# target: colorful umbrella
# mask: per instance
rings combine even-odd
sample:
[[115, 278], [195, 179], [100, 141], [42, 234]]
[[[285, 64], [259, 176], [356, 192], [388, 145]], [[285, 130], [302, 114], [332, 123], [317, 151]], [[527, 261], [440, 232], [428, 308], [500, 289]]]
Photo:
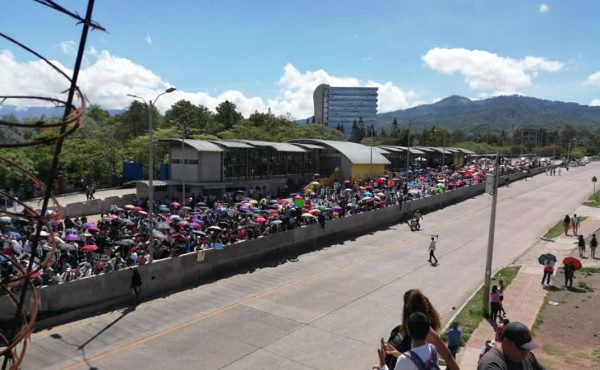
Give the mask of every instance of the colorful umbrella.
[[563, 259], [563, 265], [565, 265], [565, 266], [570, 264], [575, 268], [573, 269], [577, 270], [581, 269], [582, 265], [580, 260], [574, 257], [573, 257], [570, 256]]
[[81, 239], [79, 235], [75, 234], [68, 234], [70, 235], [66, 235], [64, 239], [68, 241], [79, 241]]
[[86, 245], [82, 247], [81, 248], [80, 250], [84, 252], [89, 252], [94, 251], [99, 249], [99, 247], [93, 244], [89, 244], [91, 245]]
[[538, 262], [543, 265], [544, 265], [546, 260], [549, 259], [553, 260], [555, 262], [557, 261], [556, 257], [553, 254], [549, 253], [545, 253], [547, 254], [543, 254], [538, 257]]

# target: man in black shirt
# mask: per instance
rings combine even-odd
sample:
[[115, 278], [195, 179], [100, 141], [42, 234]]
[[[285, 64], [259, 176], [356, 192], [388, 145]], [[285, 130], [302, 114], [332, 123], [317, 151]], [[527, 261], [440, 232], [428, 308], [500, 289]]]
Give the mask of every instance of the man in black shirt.
[[510, 322], [503, 330], [500, 337], [500, 342], [483, 356], [479, 362], [477, 370], [486, 370], [490, 369], [499, 370], [545, 370], [545, 368], [535, 357], [531, 350], [539, 347], [532, 339], [531, 333], [527, 327], [523, 324], [518, 322]]

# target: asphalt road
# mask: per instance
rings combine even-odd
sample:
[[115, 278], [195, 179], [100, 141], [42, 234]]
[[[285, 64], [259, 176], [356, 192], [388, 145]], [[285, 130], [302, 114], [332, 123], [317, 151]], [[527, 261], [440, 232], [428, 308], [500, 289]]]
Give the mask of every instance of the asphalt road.
[[[121, 310], [35, 333], [22, 369], [87, 369], [247, 369], [368, 369], [376, 360], [377, 341], [401, 320], [402, 294], [409, 288], [421, 288], [439, 310], [444, 322], [449, 321], [456, 311], [483, 282], [492, 196], [485, 194], [424, 216], [422, 232], [411, 232], [405, 223], [298, 256], [297, 260], [283, 261], [143, 303], [134, 309]], [[494, 244], [493, 270], [509, 265], [530, 248], [548, 228], [579, 206], [593, 191], [592, 176], [597, 175], [600, 163], [593, 163], [587, 166], [575, 168], [558, 176], [539, 175], [527, 181], [516, 182], [499, 191]], [[434, 268], [428, 262], [428, 241], [431, 234], [439, 234], [437, 254], [440, 264]]]

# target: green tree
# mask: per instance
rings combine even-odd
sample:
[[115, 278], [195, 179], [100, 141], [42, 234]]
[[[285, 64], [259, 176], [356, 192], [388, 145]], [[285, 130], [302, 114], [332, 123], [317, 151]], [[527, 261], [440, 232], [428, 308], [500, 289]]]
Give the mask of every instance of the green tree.
[[200, 105], [195, 105], [186, 100], [181, 100], [170, 106], [172, 107], [165, 112], [165, 127], [176, 126], [172, 121], [185, 125], [186, 129], [190, 131], [190, 133], [197, 134], [206, 133], [213, 122], [213, 114], [207, 107]]
[[23, 187], [28, 180], [28, 174], [35, 176], [39, 175], [36, 170], [34, 161], [29, 157], [25, 155], [25, 149], [17, 148], [15, 149], [0, 149], [0, 157], [3, 159], [16, 164], [23, 169], [23, 171], [10, 163], [0, 160], [0, 182], [3, 188], [11, 188], [17, 190]]

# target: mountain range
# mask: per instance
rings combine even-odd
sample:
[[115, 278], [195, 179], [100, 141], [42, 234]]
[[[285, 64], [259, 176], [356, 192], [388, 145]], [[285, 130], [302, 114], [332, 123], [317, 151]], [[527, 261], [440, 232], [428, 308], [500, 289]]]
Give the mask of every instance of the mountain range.
[[475, 129], [479, 126], [489, 125], [497, 130], [508, 129], [515, 127], [524, 127], [554, 129], [570, 124], [577, 126], [592, 126], [600, 123], [600, 106], [589, 106], [572, 103], [545, 100], [517, 95], [495, 97], [479, 100], [473, 100], [459, 96], [451, 96], [432, 104], [426, 104], [403, 110], [378, 114], [376, 128], [378, 133], [382, 127], [389, 132], [395, 117], [399, 128], [407, 127], [411, 122], [411, 129], [419, 130], [436, 125], [451, 131], [457, 130], [470, 131]]
[[[450, 96], [435, 103], [421, 105], [407, 109], [377, 114], [376, 132], [380, 132], [383, 127], [389, 133], [395, 117], [399, 128], [404, 128], [411, 124], [411, 130], [421, 130], [435, 125], [443, 127], [450, 131], [458, 130], [469, 131], [474, 130], [479, 126], [489, 125], [496, 130], [509, 129], [515, 127], [524, 127], [556, 129], [567, 124], [586, 126], [590, 127], [600, 124], [600, 106], [589, 106], [566, 102], [552, 101], [517, 95], [495, 97], [479, 100], [473, 100], [459, 96]], [[62, 109], [37, 107], [18, 110], [10, 106], [2, 105], [0, 109], [0, 116], [13, 115], [21, 120], [29, 118], [42, 116], [51, 117], [62, 115]], [[111, 115], [120, 114], [120, 110], [113, 109], [108, 111]], [[301, 124], [307, 123], [307, 119], [295, 121]]]

